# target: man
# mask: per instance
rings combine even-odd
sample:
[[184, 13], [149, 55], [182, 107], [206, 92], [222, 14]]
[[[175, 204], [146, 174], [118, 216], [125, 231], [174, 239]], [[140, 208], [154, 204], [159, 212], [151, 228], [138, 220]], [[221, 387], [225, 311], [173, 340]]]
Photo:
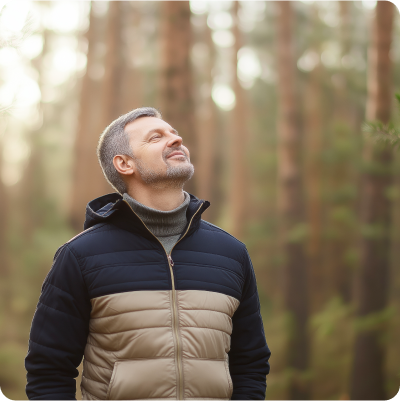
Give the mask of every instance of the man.
[[45, 280], [32, 325], [28, 354], [26, 358], [27, 382], [26, 392], [30, 399], [75, 399], [75, 377], [83, 355], [82, 395], [84, 399], [265, 399], [266, 376], [269, 372], [269, 351], [265, 339], [254, 273], [246, 247], [228, 233], [201, 219], [202, 213], [210, 204], [183, 191], [183, 184], [193, 176], [194, 169], [181, 137], [161, 116], [157, 110], [145, 107], [134, 110], [114, 121], [102, 134], [98, 147], [98, 157], [106, 178], [118, 192], [97, 198], [88, 204], [83, 232], [66, 243], [56, 253], [52, 268]]

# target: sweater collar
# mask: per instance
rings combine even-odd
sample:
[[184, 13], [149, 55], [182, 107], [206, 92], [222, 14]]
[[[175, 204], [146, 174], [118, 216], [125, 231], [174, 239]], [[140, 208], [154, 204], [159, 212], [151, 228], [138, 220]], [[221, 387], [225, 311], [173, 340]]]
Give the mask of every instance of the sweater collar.
[[142, 204], [126, 193], [124, 193], [123, 198], [129, 205], [132, 209], [139, 217], [150, 231], [157, 237], [163, 237], [177, 235], [182, 233], [187, 223], [186, 211], [190, 202], [190, 195], [184, 191], [184, 202], [176, 208], [170, 211], [163, 211], [152, 208]]

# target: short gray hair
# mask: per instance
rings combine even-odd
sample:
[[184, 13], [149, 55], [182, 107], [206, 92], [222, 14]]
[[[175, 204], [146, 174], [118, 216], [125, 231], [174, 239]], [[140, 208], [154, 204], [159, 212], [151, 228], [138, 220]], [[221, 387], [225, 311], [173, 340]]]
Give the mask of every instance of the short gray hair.
[[151, 117], [162, 118], [161, 114], [157, 109], [150, 107], [142, 107], [133, 110], [121, 116], [112, 122], [103, 132], [100, 137], [97, 148], [97, 154], [100, 165], [107, 180], [113, 188], [114, 188], [121, 194], [127, 192], [127, 188], [125, 183], [121, 176], [115, 168], [113, 162], [113, 158], [117, 155], [126, 155], [134, 158], [129, 141], [129, 136], [125, 131], [125, 126], [131, 122], [141, 117]]

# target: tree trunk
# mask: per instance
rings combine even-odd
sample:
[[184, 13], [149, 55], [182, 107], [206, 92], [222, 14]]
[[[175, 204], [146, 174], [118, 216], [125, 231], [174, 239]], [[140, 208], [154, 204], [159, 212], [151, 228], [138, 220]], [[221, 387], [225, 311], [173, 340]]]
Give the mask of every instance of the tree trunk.
[[[25, 195], [20, 197], [18, 206], [23, 212], [22, 227], [22, 235], [28, 244], [31, 240], [34, 232], [43, 222], [47, 207], [46, 202], [46, 186], [43, 178], [45, 175], [44, 157], [42, 147], [41, 130], [29, 131], [29, 137], [30, 155], [21, 180], [18, 185]], [[45, 61], [50, 51], [50, 44], [53, 34], [51, 30], [45, 29], [43, 32], [43, 48], [40, 56], [33, 60], [33, 64], [38, 73], [38, 83], [40, 88], [45, 87], [46, 63]], [[46, 118], [49, 105], [41, 101], [40, 107], [44, 125], [48, 122]], [[49, 6], [49, 2], [43, 2], [42, 5], [45, 11]]]
[[[352, 213], [356, 213], [354, 200], [339, 196], [352, 181], [356, 181], [357, 177], [352, 165], [351, 155], [343, 154], [336, 144], [338, 142], [354, 142], [353, 136], [357, 126], [354, 122], [354, 106], [349, 99], [347, 87], [348, 81], [348, 75], [344, 71], [335, 74], [337, 78], [334, 82], [334, 111], [333, 116], [335, 124], [332, 140], [334, 151], [338, 154], [336, 163], [331, 166], [329, 180], [329, 189], [331, 202], [329, 206], [329, 213], [327, 221], [327, 225], [330, 235], [328, 246], [326, 263], [329, 271], [328, 276], [331, 287], [327, 294], [331, 295], [339, 295], [344, 302], [351, 302], [352, 268], [346, 257], [349, 249], [354, 245], [355, 235], [354, 226], [348, 218], [344, 219], [341, 212], [346, 210]], [[340, 13], [340, 33], [341, 57], [346, 57], [351, 49], [351, 17], [349, 7], [352, 3], [345, 1], [339, 1]]]
[[[191, 14], [188, 1], [163, 1], [160, 5], [161, 9], [160, 54], [159, 104], [164, 120], [177, 130], [182, 137], [185, 145], [189, 149], [192, 163], [196, 161], [196, 130], [194, 104], [193, 83], [190, 53], [192, 43]], [[187, 183], [185, 189], [194, 193], [195, 186], [193, 180]]]
[[207, 46], [208, 53], [205, 63], [201, 64], [197, 71], [199, 78], [201, 88], [206, 88], [207, 90], [200, 90], [198, 95], [197, 116], [197, 142], [198, 146], [196, 172], [197, 192], [200, 198], [208, 200], [213, 204], [213, 191], [216, 180], [215, 173], [217, 149], [216, 120], [216, 113], [215, 104], [212, 99], [211, 94], [212, 86], [213, 82], [212, 71], [215, 61], [215, 51], [210, 29], [207, 25], [206, 16], [204, 16], [204, 24], [202, 28], [201, 36]]
[[133, 59], [140, 57], [140, 50], [137, 45], [137, 38], [146, 35], [141, 31], [140, 22], [143, 16], [142, 11], [143, 6], [141, 2], [129, 1], [121, 1], [121, 7], [120, 11], [122, 14], [121, 19], [123, 44], [120, 48], [121, 72], [120, 87], [119, 89], [120, 93], [119, 114], [124, 114], [132, 110], [143, 106], [144, 74], [138, 68], [134, 67]]
[[[102, 42], [101, 32], [105, 22], [94, 13], [92, 5], [90, 16], [90, 25], [86, 37], [88, 42], [87, 65], [87, 70], [82, 82], [79, 117], [79, 123], [75, 141], [75, 157], [73, 183], [71, 192], [70, 221], [73, 228], [77, 231], [82, 230], [84, 220], [86, 204], [91, 200], [113, 190], [104, 177], [97, 159], [96, 150], [98, 139], [101, 133], [118, 115], [118, 90], [119, 86], [118, 77], [119, 54], [118, 50], [120, 46], [120, 1], [109, 2], [109, 8], [107, 16], [107, 26], [106, 55], [102, 61], [96, 54], [96, 47], [101, 46]], [[104, 75], [100, 81], [92, 78], [91, 73], [95, 67], [100, 67], [103, 61], [104, 70]]]
[[101, 108], [103, 129], [110, 124], [113, 120], [117, 118], [121, 112], [120, 97], [119, 99], [121, 85], [122, 59], [121, 51], [122, 45], [122, 39], [121, 35], [122, 27], [122, 6], [124, 2], [120, 1], [111, 1], [109, 4], [106, 43], [107, 52], [104, 60], [105, 72], [103, 83], [102, 105]]
[[249, 131], [247, 125], [247, 119], [248, 111], [246, 101], [246, 94], [239, 81], [237, 73], [238, 52], [242, 46], [242, 39], [238, 21], [239, 1], [234, 2], [233, 18], [234, 20], [233, 31], [235, 39], [233, 61], [234, 67], [233, 88], [236, 99], [236, 105], [232, 112], [231, 116], [230, 137], [231, 141], [230, 146], [231, 179], [229, 195], [229, 202], [231, 209], [231, 233], [239, 239], [243, 239], [246, 216], [246, 208], [249, 207], [248, 202], [249, 198], [248, 193], [248, 170], [246, 161], [249, 136]]
[[321, 170], [322, 166], [321, 162], [322, 144], [322, 110], [321, 79], [322, 65], [319, 63], [309, 74], [306, 90], [305, 119], [306, 130], [305, 141], [305, 151], [307, 155], [305, 166], [305, 181], [307, 193], [307, 204], [306, 206], [309, 225], [309, 235], [307, 257], [309, 264], [308, 269], [310, 286], [313, 290], [310, 296], [310, 308], [315, 311], [321, 304], [324, 300], [325, 284], [321, 267], [322, 257], [321, 253], [322, 249], [322, 225], [321, 184]]
[[[8, 217], [10, 213], [6, 190], [2, 180], [2, 151], [3, 151], [0, 137], [0, 256], [1, 260], [0, 265], [0, 312], [3, 317], [8, 315], [10, 298], [9, 277], [10, 273], [9, 262], [9, 258], [10, 254], [6, 243], [9, 222]], [[4, 339], [0, 337], [2, 341]]]
[[303, 187], [301, 176], [300, 151], [301, 133], [299, 128], [298, 113], [298, 104], [295, 93], [296, 84], [295, 75], [295, 62], [292, 31], [293, 19], [291, 2], [285, 1], [278, 1], [277, 5], [279, 12], [277, 23], [277, 58], [278, 80], [278, 168], [279, 210], [281, 222], [281, 232], [285, 259], [283, 267], [284, 287], [284, 303], [290, 318], [289, 337], [286, 349], [287, 355], [286, 365], [291, 372], [288, 399], [309, 399], [309, 386], [303, 375], [308, 368], [309, 356], [309, 347], [306, 329], [308, 316], [306, 265], [304, 245], [304, 239], [295, 234], [304, 222]]
[[[6, 188], [2, 181], [2, 171], [3, 154], [2, 139], [0, 136], [0, 259], [0, 312], [3, 322], [10, 322], [13, 318], [11, 310], [11, 303], [14, 295], [13, 286], [11, 285], [13, 277], [12, 252], [7, 246], [10, 232], [10, 224], [14, 221], [9, 218], [16, 209], [12, 210], [12, 195], [9, 190], [6, 193]], [[10, 324], [3, 324], [0, 333], [0, 340], [2, 344], [4, 344], [14, 338], [12, 335], [13, 330]]]
[[6, 234], [8, 230], [8, 217], [9, 213], [8, 208], [7, 195], [5, 187], [2, 180], [2, 157], [3, 151], [2, 144], [0, 138], [0, 256], [1, 260], [0, 267], [0, 279], [2, 284], [8, 273], [8, 262], [7, 264], [8, 256], [8, 252], [6, 244], [7, 237]]
[[[351, 399], [373, 399], [378, 400], [387, 399], [384, 380], [384, 369], [385, 349], [381, 339], [385, 331], [385, 326], [379, 318], [382, 314], [387, 304], [389, 277], [390, 231], [391, 203], [385, 194], [392, 181], [391, 173], [392, 155], [390, 147], [374, 146], [371, 141], [366, 141], [364, 151], [364, 158], [368, 165], [368, 169], [363, 178], [362, 187], [361, 219], [365, 233], [361, 241], [361, 262], [357, 277], [357, 316], [361, 323], [369, 319], [370, 324], [357, 332], [354, 348], [354, 359], [352, 371], [351, 394]], [[391, 71], [390, 48], [391, 44], [394, 7], [392, 3], [385, 1], [378, 1], [376, 8], [376, 14], [373, 22], [372, 37], [369, 54], [368, 95], [366, 117], [367, 121], [378, 120], [384, 123], [388, 123], [390, 118], [391, 104]]]

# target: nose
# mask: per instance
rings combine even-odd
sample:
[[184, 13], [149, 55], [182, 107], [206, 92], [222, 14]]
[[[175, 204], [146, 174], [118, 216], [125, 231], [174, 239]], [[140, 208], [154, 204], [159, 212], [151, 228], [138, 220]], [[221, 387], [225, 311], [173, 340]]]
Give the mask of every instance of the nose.
[[167, 146], [170, 147], [179, 147], [181, 146], [183, 141], [181, 137], [177, 135], [173, 134], [171, 134], [171, 138], [168, 142]]

